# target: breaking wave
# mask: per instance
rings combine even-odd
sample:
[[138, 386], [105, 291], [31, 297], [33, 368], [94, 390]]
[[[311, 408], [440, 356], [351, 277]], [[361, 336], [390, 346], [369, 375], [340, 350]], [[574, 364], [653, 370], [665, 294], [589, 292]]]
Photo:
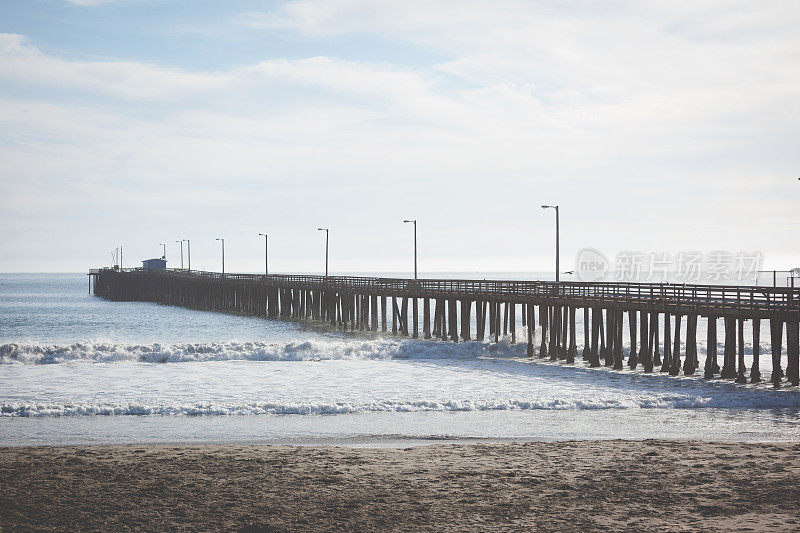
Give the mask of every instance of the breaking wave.
[[452, 343], [381, 339], [361, 340], [344, 340], [312, 340], [283, 343], [253, 342], [240, 342], [124, 344], [93, 342], [80, 342], [67, 345], [46, 345], [22, 343], [9, 343], [0, 345], [0, 364], [20, 363], [32, 365], [64, 363], [78, 361], [111, 363], [120, 362], [171, 363], [237, 360], [258, 361], [360, 360], [401, 359], [438, 359], [449, 358], [470, 359], [490, 355], [499, 355], [512, 357], [525, 355], [525, 345], [513, 345], [502, 342], [498, 344], [475, 342]]
[[746, 394], [716, 397], [712, 396], [684, 394], [646, 394], [623, 398], [615, 397], [558, 399], [552, 398], [461, 400], [385, 400], [360, 403], [352, 402], [325, 402], [315, 403], [291, 402], [205, 403], [182, 404], [112, 403], [0, 403], [0, 416], [21, 417], [119, 416], [123, 415], [144, 416], [275, 415], [322, 415], [377, 412], [476, 411], [537, 410], [690, 409], [706, 408], [751, 409], [767, 408], [776, 409], [800, 409], [800, 396], [793, 394], [755, 394], [751, 392]]

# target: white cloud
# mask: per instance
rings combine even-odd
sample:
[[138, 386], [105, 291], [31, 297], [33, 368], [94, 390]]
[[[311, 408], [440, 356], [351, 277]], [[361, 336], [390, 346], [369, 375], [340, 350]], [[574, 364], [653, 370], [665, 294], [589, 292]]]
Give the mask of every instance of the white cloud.
[[673, 2], [644, 3], [623, 1], [573, 5], [558, 2], [492, 1], [432, 1], [409, 3], [366, 0], [297, 0], [284, 3], [273, 12], [242, 14], [237, 19], [240, 24], [252, 27], [289, 29], [315, 38], [345, 35], [387, 39], [429, 48], [449, 57], [426, 74], [445, 73], [461, 78], [470, 88], [452, 91], [427, 107], [432, 116], [442, 117], [442, 110], [452, 111], [444, 121], [482, 137], [484, 133], [541, 141], [543, 137], [562, 147], [599, 137], [593, 144], [613, 157], [632, 152], [692, 152], [722, 145], [733, 135], [764, 134], [795, 125], [799, 117], [795, 94], [800, 82], [800, 34], [796, 30], [800, 9], [794, 2], [769, 2], [756, 5], [713, 0], [677, 5]]
[[64, 0], [68, 3], [75, 4], [81, 6], [95, 6], [108, 4], [119, 0]]
[[84, 7], [94, 7], [112, 4], [116, 3], [131, 2], [154, 2], [169, 1], [167, 0], [64, 0], [65, 2], [73, 4]]
[[[228, 218], [237, 229], [267, 218], [300, 244], [294, 225], [307, 222], [304, 210], [319, 218], [338, 220], [355, 241], [341, 244], [357, 265], [364, 253], [392, 257], [394, 246], [384, 243], [379, 217], [421, 215], [442, 268], [485, 256], [530, 258], [532, 250], [549, 250], [549, 230], [543, 231], [531, 206], [560, 200], [565, 206], [565, 258], [573, 247], [623, 242], [626, 248], [701, 249], [710, 237], [701, 228], [729, 227], [710, 247], [781, 248], [793, 228], [764, 232], [776, 219], [794, 212], [793, 192], [783, 186], [786, 171], [799, 163], [787, 140], [797, 138], [800, 36], [794, 30], [800, 17], [793, 3], [736, 4], [708, 1], [679, 6], [664, 2], [602, 2], [572, 6], [559, 2], [418, 2], [288, 1], [274, 12], [238, 15], [235, 24], [268, 33], [276, 28], [321, 44], [345, 36], [367, 46], [391, 41], [433, 51], [437, 64], [368, 61], [329, 54], [295, 58], [273, 57], [211, 71], [124, 60], [76, 60], [45, 52], [19, 34], [0, 34], [0, 221], [33, 219], [66, 207], [88, 213], [109, 209], [132, 222], [141, 206], [149, 206], [170, 222], [216, 227]], [[754, 197], [769, 215], [758, 222], [731, 219], [731, 212], [751, 212]], [[470, 239], [449, 239], [447, 228], [457, 220]], [[32, 211], [26, 199], [36, 196], [40, 206]], [[304, 252], [299, 244], [293, 251], [302, 263]]]
[[162, 98], [204, 90], [224, 87], [232, 81], [226, 75], [193, 73], [130, 61], [81, 61], [67, 60], [43, 54], [38, 48], [28, 43], [24, 35], [0, 33], [0, 80], [18, 83], [34, 83], [67, 90], [76, 89], [108, 94], [120, 97], [134, 99]]

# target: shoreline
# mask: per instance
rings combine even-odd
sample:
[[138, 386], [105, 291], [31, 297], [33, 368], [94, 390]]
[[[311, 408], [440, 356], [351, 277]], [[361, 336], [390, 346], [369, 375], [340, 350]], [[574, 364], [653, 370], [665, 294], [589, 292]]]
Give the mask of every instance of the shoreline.
[[486, 443], [630, 440], [654, 439], [674, 441], [692, 440], [726, 442], [800, 442], [800, 411], [793, 409], [776, 410], [762, 409], [753, 410], [699, 408], [695, 409], [521, 410], [475, 411], [371, 412], [334, 415], [173, 416], [0, 417], [0, 446], [142, 445], [157, 444], [182, 445], [222, 444], [237, 445], [292, 445], [401, 446], [435, 443]]
[[366, 448], [334, 446], [206, 445], [49, 446], [0, 448], [0, 474], [5, 488], [0, 492], [0, 529], [207, 529], [280, 531], [376, 529], [387, 530], [488, 530], [511, 529], [580, 530], [609, 528], [616, 530], [711, 530], [730, 529], [783, 530], [800, 528], [795, 506], [800, 499], [800, 444], [653, 440], [599, 440], [581, 441], [454, 444], [435, 443], [425, 446]]
[[436, 446], [505, 446], [547, 444], [565, 444], [627, 442], [635, 443], [664, 442], [681, 444], [794, 445], [796, 441], [784, 439], [764, 439], [744, 441], [740, 440], [718, 440], [710, 441], [692, 437], [664, 439], [611, 437], [561, 440], [553, 438], [469, 437], [430, 436], [426, 437], [378, 437], [348, 438], [324, 437], [316, 438], [281, 438], [245, 441], [220, 439], [216, 440], [178, 441], [139, 442], [135, 441], [122, 443], [28, 444], [7, 444], [0, 442], [0, 450], [71, 449], [118, 449], [122, 451], [132, 448], [172, 449], [176, 448], [197, 449], [212, 448], [302, 448], [373, 450], [414, 448]]

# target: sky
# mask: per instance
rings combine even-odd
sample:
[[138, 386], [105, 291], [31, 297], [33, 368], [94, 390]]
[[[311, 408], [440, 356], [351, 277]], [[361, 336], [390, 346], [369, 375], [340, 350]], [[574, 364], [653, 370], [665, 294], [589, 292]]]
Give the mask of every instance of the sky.
[[553, 268], [555, 215], [541, 204], [560, 205], [561, 267], [569, 267], [583, 248], [594, 248], [610, 257], [626, 252], [761, 252], [764, 268], [800, 267], [800, 3], [795, 0], [469, 1], [298, 0], [283, 2], [180, 0], [2, 0], [0, 10], [0, 272], [81, 272], [111, 263], [111, 252], [122, 244], [126, 267], [159, 255], [164, 242], [170, 267], [180, 263], [178, 239], [190, 239], [194, 269], [220, 270], [220, 238], [225, 238], [227, 272], [262, 270], [265, 232], [269, 234], [271, 272], [318, 272], [324, 268], [325, 235], [316, 228], [330, 227], [330, 272], [409, 272], [413, 264], [413, 232], [403, 219], [418, 219], [419, 271], [540, 271]]

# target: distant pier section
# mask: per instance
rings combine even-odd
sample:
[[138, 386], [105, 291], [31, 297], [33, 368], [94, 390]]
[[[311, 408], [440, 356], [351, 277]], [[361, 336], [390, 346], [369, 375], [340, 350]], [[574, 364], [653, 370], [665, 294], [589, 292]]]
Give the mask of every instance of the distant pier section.
[[[700, 372], [707, 378], [719, 377], [745, 383], [768, 379], [777, 386], [788, 381], [793, 386], [800, 384], [800, 288], [706, 285], [627, 283], [416, 279], [337, 276], [223, 274], [209, 272], [151, 269], [102, 269], [89, 271], [91, 288], [97, 296], [117, 301], [143, 301], [201, 309], [226, 311], [258, 316], [323, 321], [341, 329], [382, 331], [415, 338], [482, 341], [510, 335], [511, 343], [517, 342], [517, 322], [525, 328], [528, 356], [574, 363], [578, 353], [576, 320], [582, 320], [583, 341], [580, 357], [592, 367], [604, 365], [619, 370], [627, 368], [690, 375]], [[761, 321], [768, 327], [770, 376], [760, 375]], [[701, 367], [697, 347], [698, 322], [701, 318], [707, 322], [707, 353]], [[748, 369], [745, 358], [745, 321], [752, 321], [752, 358]], [[536, 324], [542, 331], [538, 342], [533, 342]], [[629, 352], [623, 350], [623, 337], [627, 337]]]

